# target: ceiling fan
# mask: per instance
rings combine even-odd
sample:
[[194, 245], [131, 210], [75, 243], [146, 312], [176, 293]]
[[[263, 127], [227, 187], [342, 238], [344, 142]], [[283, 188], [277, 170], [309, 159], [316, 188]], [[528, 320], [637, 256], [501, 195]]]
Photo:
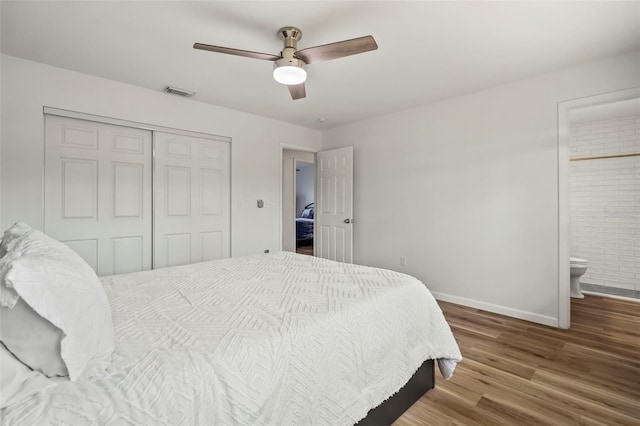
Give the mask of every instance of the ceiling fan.
[[306, 94], [304, 83], [306, 79], [306, 65], [311, 63], [336, 59], [378, 49], [375, 39], [370, 35], [353, 39], [297, 50], [297, 42], [302, 38], [302, 33], [297, 27], [282, 27], [277, 33], [284, 39], [284, 47], [280, 55], [276, 55], [198, 43], [192, 45], [196, 49], [266, 60], [274, 62], [273, 77], [279, 83], [287, 85], [293, 100], [304, 98]]

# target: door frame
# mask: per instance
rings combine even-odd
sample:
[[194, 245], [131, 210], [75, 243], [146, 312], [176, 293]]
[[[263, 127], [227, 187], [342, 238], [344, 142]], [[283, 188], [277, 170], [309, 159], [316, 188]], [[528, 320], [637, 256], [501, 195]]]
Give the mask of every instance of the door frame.
[[[284, 150], [290, 150], [299, 151], [312, 153], [314, 156], [314, 163], [317, 167], [316, 160], [316, 155], [319, 150], [314, 148], [285, 143], [280, 143], [280, 149], [279, 174], [280, 172], [279, 199], [279, 251], [282, 251], [283, 247], [283, 216], [283, 203], [284, 199], [283, 188], [284, 179], [283, 168]], [[317, 197], [317, 183], [314, 178], [314, 201]], [[294, 180], [294, 198], [295, 196], [295, 178]], [[314, 253], [315, 251], [315, 240], [314, 242]], [[315, 222], [314, 224], [314, 234], [315, 232]], [[295, 166], [295, 158], [294, 160], [294, 168]]]
[[640, 86], [627, 89], [611, 92], [570, 100], [558, 103], [558, 134], [557, 157], [558, 181], [558, 327], [567, 330], [570, 326], [570, 238], [569, 183], [569, 165], [570, 153], [569, 146], [570, 112], [575, 109], [632, 99], [640, 97]]

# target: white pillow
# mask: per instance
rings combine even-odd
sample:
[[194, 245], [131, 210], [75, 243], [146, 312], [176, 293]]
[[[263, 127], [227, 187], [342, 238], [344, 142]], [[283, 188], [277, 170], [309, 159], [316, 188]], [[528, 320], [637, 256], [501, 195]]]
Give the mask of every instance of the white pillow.
[[[0, 242], [0, 259], [4, 257], [12, 248], [16, 240], [31, 229], [29, 226], [21, 222], [17, 222], [5, 231]], [[19, 297], [14, 290], [8, 288], [3, 285], [0, 285], [0, 306], [13, 306]], [[0, 283], [2, 283], [4, 278], [0, 272]]]
[[4, 345], [0, 344], [0, 408], [4, 408], [29, 396], [42, 390], [55, 385], [55, 382], [46, 378], [41, 374], [31, 370], [17, 359], [6, 349]]
[[20, 298], [13, 308], [0, 307], [0, 341], [25, 364], [34, 370], [39, 371], [49, 377], [60, 376], [68, 376], [68, 371], [61, 355], [61, 341], [65, 334], [61, 330], [39, 315]]
[[[105, 369], [109, 366], [114, 348], [112, 319], [109, 303], [101, 283], [89, 265], [74, 251], [62, 243], [50, 238], [36, 230], [30, 230], [20, 236], [10, 245], [8, 253], [0, 259], [0, 279], [4, 277], [4, 286], [15, 291], [15, 298], [0, 298], [0, 304], [6, 307], [14, 307], [20, 296], [38, 314], [60, 329], [65, 334], [61, 342], [61, 355], [72, 381], [104, 374]], [[14, 354], [21, 360], [20, 355]]]
[[0, 242], [0, 258], [4, 256], [12, 247], [14, 241], [22, 235], [32, 229], [28, 225], [22, 222], [17, 222], [12, 226], [5, 231]]

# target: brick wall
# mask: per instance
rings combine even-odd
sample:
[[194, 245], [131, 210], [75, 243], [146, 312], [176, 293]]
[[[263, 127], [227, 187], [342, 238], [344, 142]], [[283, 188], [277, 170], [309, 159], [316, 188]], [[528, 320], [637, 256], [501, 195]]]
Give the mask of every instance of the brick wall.
[[[576, 161], [570, 163], [570, 221], [571, 256], [586, 259], [589, 265], [587, 272], [582, 278], [582, 282], [627, 289], [640, 290], [640, 156], [619, 158]], [[627, 153], [640, 153], [640, 117], [626, 117], [571, 125], [570, 132], [570, 146], [571, 158]]]

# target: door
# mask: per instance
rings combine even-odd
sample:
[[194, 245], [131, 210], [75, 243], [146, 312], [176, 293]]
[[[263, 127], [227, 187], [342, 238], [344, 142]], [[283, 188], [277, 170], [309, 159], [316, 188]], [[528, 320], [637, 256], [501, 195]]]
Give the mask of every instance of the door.
[[154, 188], [154, 268], [179, 265], [229, 257], [230, 253], [230, 144], [226, 142], [160, 132], [154, 132], [155, 167]]
[[48, 235], [65, 243], [74, 250], [101, 276], [151, 269], [152, 229], [151, 212], [152, 178], [151, 131], [50, 115], [45, 115], [45, 211], [44, 230]]
[[315, 210], [316, 225], [315, 236], [315, 256], [352, 264], [353, 249], [352, 245], [353, 231], [353, 147], [347, 147], [317, 153], [316, 162], [316, 178], [317, 192]]

